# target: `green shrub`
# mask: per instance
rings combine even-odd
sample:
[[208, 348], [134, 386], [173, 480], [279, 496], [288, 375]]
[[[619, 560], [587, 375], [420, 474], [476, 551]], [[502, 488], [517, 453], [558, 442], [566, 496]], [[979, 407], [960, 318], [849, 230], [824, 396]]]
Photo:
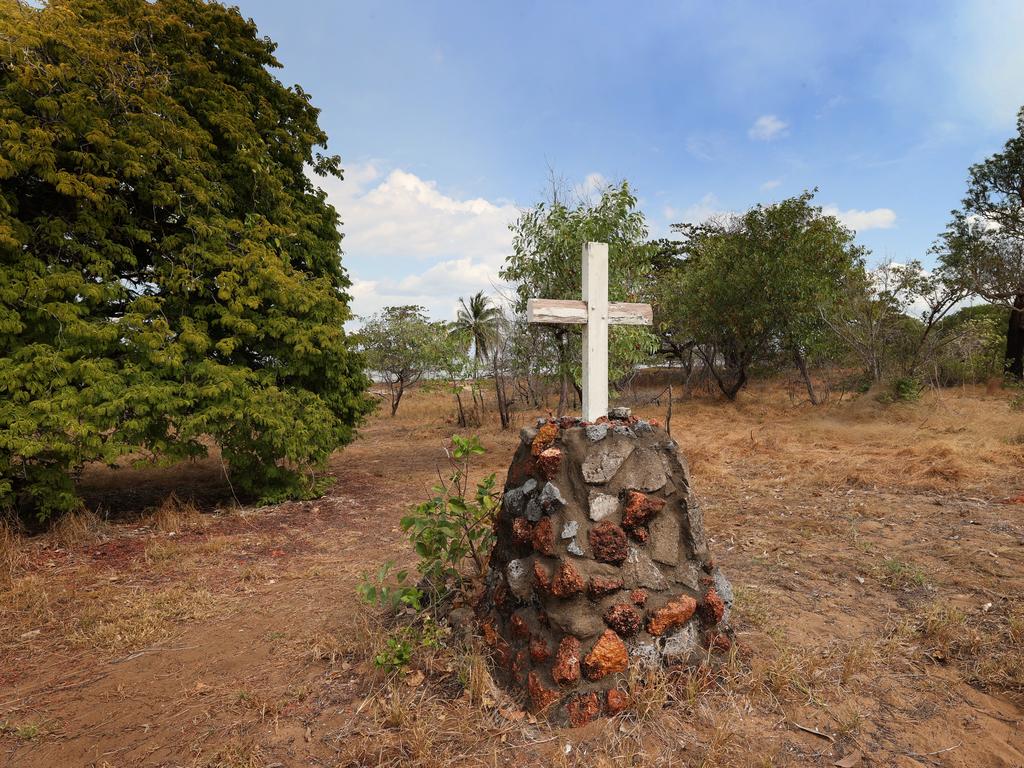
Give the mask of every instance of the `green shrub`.
[[407, 582], [408, 573], [405, 569], [394, 573], [393, 580], [388, 580], [394, 565], [391, 561], [387, 561], [379, 569], [375, 577], [370, 577], [366, 573], [362, 573], [360, 583], [357, 587], [357, 593], [364, 602], [397, 611], [403, 607], [408, 607], [415, 611], [419, 611], [422, 605], [423, 593], [419, 588]]
[[465, 565], [470, 562], [474, 576], [484, 576], [488, 554], [494, 539], [493, 524], [498, 501], [493, 473], [476, 483], [471, 492], [469, 470], [472, 457], [483, 454], [484, 450], [477, 437], [465, 438], [454, 435], [449, 449], [450, 475], [433, 488], [434, 496], [416, 507], [415, 511], [401, 520], [401, 528], [407, 532], [419, 558], [418, 569], [423, 577], [423, 583], [433, 599], [443, 598], [453, 589], [461, 588]]
[[889, 385], [888, 389], [880, 395], [878, 399], [882, 402], [890, 403], [897, 402], [914, 402], [920, 399], [924, 386], [920, 380], [915, 377], [902, 376], [892, 380]]

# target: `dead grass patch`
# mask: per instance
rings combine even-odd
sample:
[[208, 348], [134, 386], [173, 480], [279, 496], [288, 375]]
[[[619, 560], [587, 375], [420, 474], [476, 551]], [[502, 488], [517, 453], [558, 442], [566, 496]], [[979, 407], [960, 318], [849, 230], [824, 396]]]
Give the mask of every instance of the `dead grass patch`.
[[220, 747], [207, 759], [197, 764], [201, 768], [263, 768], [268, 764], [263, 749], [253, 740], [234, 740]]
[[954, 661], [964, 665], [970, 679], [985, 686], [1020, 697], [1024, 696], [1024, 605], [1012, 603], [1001, 608], [969, 613], [942, 603], [936, 602], [924, 608], [915, 618], [912, 629], [926, 656], [939, 663]]
[[10, 586], [24, 559], [22, 538], [12, 525], [0, 517], [0, 588], [6, 588]]
[[308, 639], [307, 655], [314, 662], [334, 665], [344, 654], [344, 646], [334, 634], [322, 632], [317, 632]]
[[174, 540], [155, 540], [146, 545], [143, 556], [146, 563], [151, 566], [162, 567], [170, 563], [178, 561], [189, 553], [190, 547], [184, 547]]
[[172, 492], [155, 511], [149, 516], [148, 521], [155, 529], [166, 533], [183, 531], [200, 527], [202, 521], [202, 517], [199, 511], [192, 502], [183, 502]]
[[48, 533], [56, 546], [66, 549], [73, 549], [94, 543], [110, 533], [111, 525], [92, 510], [83, 509], [78, 511], [66, 514], [59, 518]]
[[8, 586], [0, 592], [0, 643], [9, 644], [27, 631], [37, 630], [46, 625], [52, 620], [55, 614], [54, 610], [55, 594], [58, 590], [57, 586], [49, 583], [47, 579], [39, 575], [31, 575], [14, 579]]
[[89, 602], [78, 616], [71, 621], [68, 637], [73, 644], [113, 651], [136, 649], [166, 638], [177, 623], [197, 620], [211, 615], [216, 600], [210, 592], [195, 585], [185, 584], [154, 591], [131, 587], [128, 591], [106, 588], [88, 596]]

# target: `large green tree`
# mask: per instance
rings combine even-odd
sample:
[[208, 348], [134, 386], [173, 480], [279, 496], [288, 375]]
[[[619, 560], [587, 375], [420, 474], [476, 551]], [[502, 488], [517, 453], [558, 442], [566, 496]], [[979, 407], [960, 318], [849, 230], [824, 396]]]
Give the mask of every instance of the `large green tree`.
[[671, 330], [677, 341], [687, 335], [698, 341], [711, 371], [724, 394], [732, 399], [746, 383], [750, 366], [768, 351], [781, 352], [795, 364], [805, 383], [811, 403], [818, 400], [808, 368], [808, 355], [828, 341], [822, 310], [835, 300], [850, 272], [859, 268], [864, 254], [855, 244], [853, 233], [812, 204], [813, 193], [807, 192], [768, 206], [756, 206], [744, 214], [698, 225], [678, 225], [674, 227], [684, 238], [678, 249], [684, 255], [673, 273], [664, 276], [659, 305], [662, 328]]
[[967, 194], [962, 202], [963, 210], [953, 212], [953, 219], [937, 248], [940, 259], [947, 267], [959, 273], [973, 291], [987, 300], [1010, 308], [1005, 357], [1005, 372], [1018, 380], [1024, 379], [1024, 107], [1018, 112], [1017, 133], [1006, 142], [1004, 149], [970, 168]]
[[273, 75], [275, 45], [234, 9], [201, 0], [54, 0], [40, 7], [15, 0], [0, 2], [0, 181], [0, 506], [31, 510], [41, 517], [74, 507], [73, 472], [85, 463], [139, 451], [172, 459], [205, 453], [203, 436], [212, 436], [223, 451], [235, 487], [254, 492], [301, 492], [310, 468], [347, 440], [368, 407], [361, 361], [351, 350], [342, 326], [349, 316], [336, 213], [307, 173], [340, 175], [339, 158], [320, 153], [327, 141], [309, 97], [298, 87], [284, 87]]

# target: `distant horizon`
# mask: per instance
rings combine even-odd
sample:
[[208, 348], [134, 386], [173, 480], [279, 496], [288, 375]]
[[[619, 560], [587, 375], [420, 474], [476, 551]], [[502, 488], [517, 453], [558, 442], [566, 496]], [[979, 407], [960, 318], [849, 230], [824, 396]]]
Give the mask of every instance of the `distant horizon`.
[[278, 44], [279, 79], [308, 91], [329, 137], [328, 151], [342, 156], [346, 180], [319, 180], [343, 220], [343, 264], [352, 279], [353, 313], [366, 316], [387, 305], [419, 304], [436, 320], [454, 319], [458, 298], [482, 289], [493, 295], [498, 270], [512, 246], [508, 227], [520, 210], [544, 199], [550, 170], [585, 192], [625, 178], [635, 189], [653, 237], [666, 236], [671, 224], [776, 201], [818, 186], [815, 202], [857, 231], [857, 241], [872, 251], [871, 262], [929, 260], [928, 249], [965, 193], [968, 167], [999, 150], [1015, 129], [1015, 115], [1024, 102], [1024, 83], [1011, 75], [1024, 69], [1024, 49], [1016, 41], [1024, 22], [1024, 3], [911, 2], [894, 9], [882, 1], [817, 9], [790, 1], [773, 8], [737, 3], [709, 10], [694, 3], [654, 3], [627, 10], [611, 3], [488, 7], [469, 4], [338, 4], [312, 0], [297, 5], [241, 0], [240, 11]]

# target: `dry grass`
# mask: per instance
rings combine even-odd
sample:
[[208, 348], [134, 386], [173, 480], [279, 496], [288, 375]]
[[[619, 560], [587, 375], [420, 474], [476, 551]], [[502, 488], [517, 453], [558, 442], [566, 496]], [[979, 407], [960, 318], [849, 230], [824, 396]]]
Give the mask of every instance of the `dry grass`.
[[[1001, 503], [1024, 491], [1024, 415], [1010, 411], [1000, 391], [927, 392], [919, 404], [882, 405], [868, 398], [797, 409], [779, 386], [745, 391], [736, 405], [705, 398], [676, 403], [672, 432], [692, 465], [695, 490], [702, 495], [713, 551], [735, 588], [733, 649], [688, 670], [647, 676], [634, 669], [624, 685], [634, 704], [617, 718], [574, 730], [556, 728], [522, 709], [524, 702], [494, 685], [492, 663], [473, 641], [439, 634], [426, 647], [416, 638], [412, 663], [403, 673], [386, 673], [373, 660], [400, 627], [356, 603], [355, 580], [383, 560], [408, 558], [397, 520], [433, 483], [443, 441], [455, 431], [451, 398], [414, 390], [393, 419], [382, 411], [365, 427], [362, 438], [330, 463], [338, 484], [320, 501], [215, 518], [216, 535], [170, 536], [205, 529], [207, 519], [166, 491], [150, 492], [148, 504], [165, 501], [120, 541], [116, 530], [80, 518], [64, 536], [68, 542], [109, 536], [103, 547], [55, 550], [50, 536], [27, 541], [0, 532], [0, 640], [44, 673], [74, 653], [77, 666], [114, 677], [165, 650], [175, 665], [178, 649], [196, 645], [187, 633], [204, 633], [203, 658], [180, 662], [182, 679], [208, 684], [180, 701], [182, 682], [156, 675], [144, 695], [168, 713], [148, 735], [90, 720], [87, 712], [112, 689], [82, 688], [63, 700], [40, 693], [30, 709], [0, 714], [16, 729], [61, 717], [60, 741], [41, 731], [33, 739], [34, 767], [79, 744], [79, 755], [134, 744], [136, 757], [177, 737], [178, 754], [200, 754], [194, 768], [240, 768], [295, 763], [340, 766], [590, 766], [618, 768], [829, 765], [856, 747], [878, 765], [910, 765], [908, 755], [963, 744], [941, 758], [952, 768], [1018, 764], [1024, 749], [1019, 731], [1024, 694], [1024, 580], [1020, 507]], [[489, 423], [475, 430], [488, 448], [479, 471], [502, 473], [519, 436]], [[232, 592], [247, 608], [237, 615], [216, 609]], [[664, 418], [664, 403], [633, 408], [638, 415]], [[148, 654], [133, 664], [107, 664], [144, 646]], [[0, 748], [24, 743], [11, 728], [0, 735]], [[834, 742], [796, 729], [794, 722], [818, 728]], [[223, 661], [215, 670], [206, 655], [207, 640]], [[312, 540], [316, 547], [276, 546]], [[18, 685], [36, 686], [31, 672]]]
[[1003, 609], [993, 609], [971, 613], [939, 602], [926, 606], [911, 626], [925, 654], [938, 663], [955, 661], [965, 667], [971, 679], [982, 685], [1001, 691], [1024, 694], [1024, 605], [1019, 602], [1007, 604]]
[[66, 549], [71, 549], [91, 544], [109, 534], [111, 530], [111, 525], [91, 510], [80, 510], [63, 516], [49, 530], [49, 536], [56, 546]]
[[0, 590], [9, 587], [13, 581], [24, 558], [21, 538], [13, 525], [0, 518]]
[[157, 509], [149, 516], [148, 521], [156, 530], [167, 533], [183, 531], [200, 527], [203, 518], [193, 503], [182, 501], [172, 492]]
[[267, 761], [263, 750], [254, 740], [234, 740], [217, 749], [211, 757], [197, 764], [198, 768], [265, 768]]
[[67, 636], [70, 641], [77, 645], [103, 649], [109, 651], [122, 651], [140, 648], [168, 637], [176, 624], [199, 619], [211, 615], [216, 600], [210, 592], [195, 585], [184, 584], [158, 590], [103, 588], [87, 595], [88, 602], [72, 620]]

